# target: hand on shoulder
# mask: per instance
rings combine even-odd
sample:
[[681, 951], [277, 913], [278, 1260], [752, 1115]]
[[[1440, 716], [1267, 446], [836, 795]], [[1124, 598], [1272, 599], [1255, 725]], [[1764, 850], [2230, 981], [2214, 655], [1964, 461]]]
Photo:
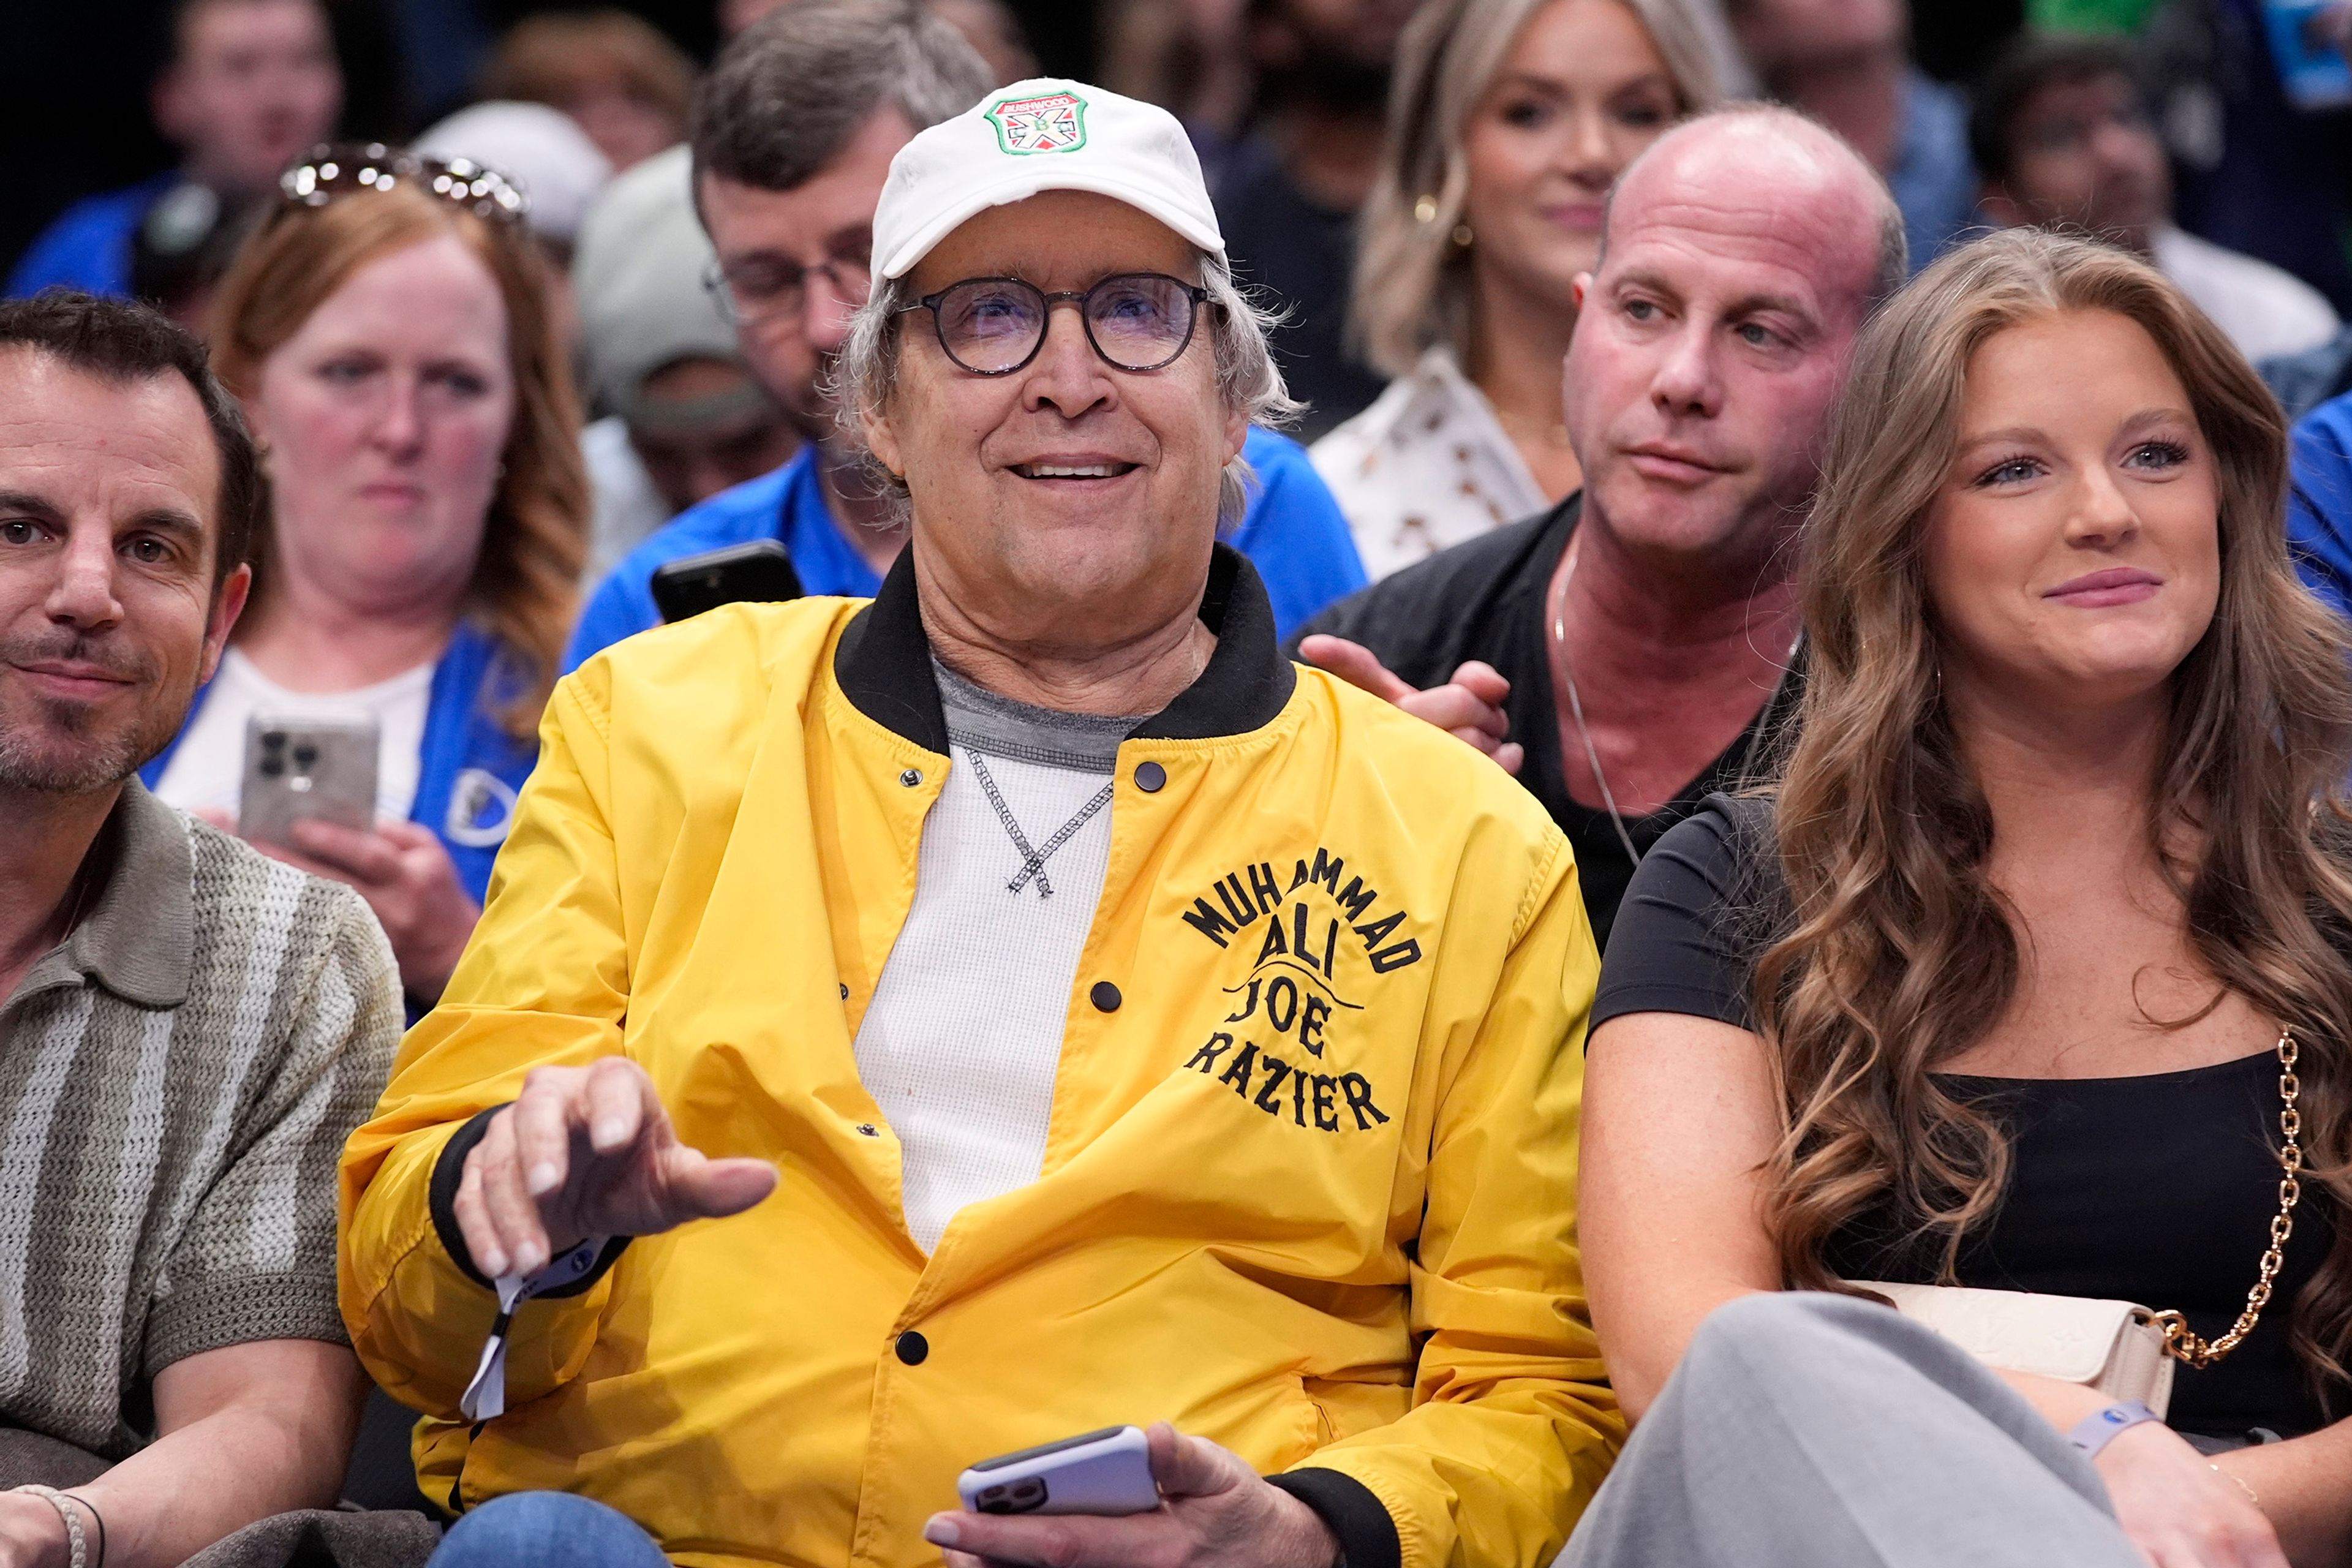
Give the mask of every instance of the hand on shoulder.
[[1509, 682], [1489, 665], [1478, 660], [1462, 664], [1445, 685], [1419, 690], [1389, 670], [1369, 648], [1341, 637], [1319, 634], [1306, 637], [1298, 647], [1302, 659], [1443, 730], [1496, 761], [1507, 772], [1516, 776], [1524, 762], [1524, 745], [1508, 740], [1509, 720], [1502, 706], [1509, 694]]

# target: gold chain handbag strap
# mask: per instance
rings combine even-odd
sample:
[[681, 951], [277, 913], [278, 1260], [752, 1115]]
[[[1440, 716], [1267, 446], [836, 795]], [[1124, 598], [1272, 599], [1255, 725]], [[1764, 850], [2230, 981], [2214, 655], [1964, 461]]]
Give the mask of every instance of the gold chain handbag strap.
[[2252, 1331], [2272, 1298], [2275, 1279], [2283, 1266], [2284, 1249], [2293, 1233], [2293, 1214], [2299, 1201], [2303, 1155], [2300, 1144], [2299, 1080], [2295, 1070], [2300, 1049], [2290, 1027], [2283, 1029], [2275, 1048], [2281, 1069], [2279, 1090], [2283, 1105], [2279, 1121], [2284, 1142], [2279, 1156], [2283, 1173], [2279, 1187], [2279, 1212], [2271, 1221], [2271, 1241], [2260, 1262], [2258, 1279], [2248, 1293], [2245, 1308], [2227, 1333], [2209, 1342], [2191, 1331], [2179, 1310], [2156, 1312], [2151, 1320], [2164, 1333], [2166, 1352], [2193, 1368], [2202, 1369], [2225, 1357]]

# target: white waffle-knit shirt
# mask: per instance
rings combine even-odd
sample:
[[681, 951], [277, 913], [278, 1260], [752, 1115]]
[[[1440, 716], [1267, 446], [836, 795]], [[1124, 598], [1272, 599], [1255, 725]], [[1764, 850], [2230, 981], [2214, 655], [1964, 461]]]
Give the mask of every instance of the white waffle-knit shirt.
[[1110, 787], [1118, 743], [1141, 719], [1058, 713], [997, 697], [936, 665], [950, 745], [949, 775], [924, 824], [911, 910], [885, 964], [854, 1044], [860, 1078], [901, 1144], [903, 1204], [909, 1234], [929, 1254], [961, 1209], [1035, 1182], [1042, 1169], [1065, 1029], [1081, 956], [1102, 892], [1111, 845]]

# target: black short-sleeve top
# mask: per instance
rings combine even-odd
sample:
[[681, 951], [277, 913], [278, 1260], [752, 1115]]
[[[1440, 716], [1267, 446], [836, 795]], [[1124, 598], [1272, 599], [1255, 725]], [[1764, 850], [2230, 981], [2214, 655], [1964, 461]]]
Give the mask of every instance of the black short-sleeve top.
[[[1961, 1285], [2122, 1300], [2182, 1311], [2199, 1335], [2217, 1337], [2233, 1323], [2255, 1279], [2278, 1203], [2279, 1068], [2271, 1051], [2191, 1070], [2114, 1079], [2019, 1079], [1945, 1075], [1947, 1090], [1992, 1114], [2011, 1142], [2011, 1178], [1993, 1219], [1965, 1242], [1956, 1269]], [[1591, 1024], [1642, 1011], [1685, 1014], [1749, 1028], [1752, 959], [1769, 931], [1768, 806], [1716, 795], [1656, 843], [1633, 878], [1609, 942]], [[2177, 1368], [2168, 1423], [2181, 1431], [2240, 1440], [2257, 1429], [2293, 1437], [2326, 1424], [2322, 1409], [2290, 1346], [2292, 1304], [2328, 1254], [2333, 1231], [2316, 1183], [2308, 1183], [2273, 1300], [2252, 1335], [2209, 1369]], [[1843, 1278], [1936, 1283], [1934, 1251], [1903, 1244], [1900, 1217], [1890, 1208], [1865, 1212], [1832, 1237], [1826, 1261]]]

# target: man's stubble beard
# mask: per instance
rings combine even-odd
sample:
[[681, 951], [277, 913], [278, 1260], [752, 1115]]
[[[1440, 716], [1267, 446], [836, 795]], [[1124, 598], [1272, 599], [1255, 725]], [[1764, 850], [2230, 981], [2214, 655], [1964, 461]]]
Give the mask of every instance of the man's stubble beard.
[[[18, 725], [0, 725], [0, 792], [58, 795], [89, 795], [121, 784], [161, 749], [161, 742], [150, 747], [135, 724], [123, 727], [79, 747], [68, 746], [60, 750], [26, 746]], [[51, 721], [40, 727], [50, 732], [71, 732], [83, 727], [87, 715], [72, 713], [67, 705], [42, 703], [50, 711]]]
[[[163, 677], [152, 659], [139, 655], [92, 659], [88, 644], [79, 639], [68, 648], [17, 649], [0, 644], [0, 656], [81, 658], [106, 665], [130, 676], [145, 701], [121, 723], [102, 731], [94, 706], [29, 697], [32, 714], [18, 716], [0, 708], [0, 792], [63, 796], [95, 793], [121, 784], [168, 745], [179, 731], [194, 696], [194, 681], [173, 700], [161, 689]], [[30, 737], [62, 740], [63, 744], [43, 744]]]

